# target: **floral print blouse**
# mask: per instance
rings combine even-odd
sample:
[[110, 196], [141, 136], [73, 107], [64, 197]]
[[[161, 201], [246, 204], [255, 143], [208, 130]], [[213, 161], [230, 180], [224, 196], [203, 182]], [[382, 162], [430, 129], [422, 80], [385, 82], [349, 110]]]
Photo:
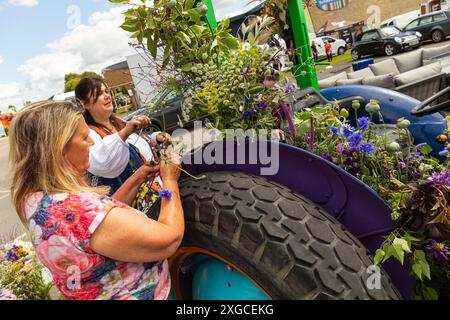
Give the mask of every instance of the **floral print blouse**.
[[25, 211], [33, 244], [36, 248], [36, 253], [39, 259], [51, 272], [54, 282], [66, 299], [87, 300], [99, 299], [128, 300], [162, 300], [168, 297], [170, 289], [170, 279], [167, 260], [159, 262], [143, 263], [131, 263], [116, 261], [96, 253], [90, 248], [90, 240], [96, 229], [111, 209], [117, 207], [133, 209], [109, 197], [90, 192], [74, 193], [47, 194], [42, 192], [37, 192], [30, 195], [26, 200]]

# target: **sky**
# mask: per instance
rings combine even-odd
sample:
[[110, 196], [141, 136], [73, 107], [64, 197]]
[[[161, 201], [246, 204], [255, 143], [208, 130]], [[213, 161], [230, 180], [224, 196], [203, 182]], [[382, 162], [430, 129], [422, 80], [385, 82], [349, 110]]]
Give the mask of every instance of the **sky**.
[[[127, 9], [123, 6], [111, 4], [106, 0], [0, 0], [0, 109], [5, 111], [10, 104], [20, 107], [27, 101], [33, 102], [43, 100], [64, 91], [64, 75], [71, 72], [93, 71], [98, 72], [110, 65], [124, 60], [126, 56], [136, 53], [128, 46], [129, 34], [119, 28], [123, 21], [122, 13]], [[243, 13], [256, 4], [247, 5], [247, 0], [213, 0], [218, 19]]]

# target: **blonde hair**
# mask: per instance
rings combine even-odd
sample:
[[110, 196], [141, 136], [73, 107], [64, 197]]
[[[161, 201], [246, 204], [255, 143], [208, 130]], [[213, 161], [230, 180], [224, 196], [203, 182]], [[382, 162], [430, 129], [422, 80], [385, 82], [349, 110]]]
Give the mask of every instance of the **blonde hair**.
[[76, 131], [82, 116], [82, 109], [69, 102], [45, 101], [27, 107], [20, 111], [12, 122], [10, 130], [10, 153], [9, 158], [12, 177], [11, 194], [12, 201], [22, 222], [27, 226], [24, 210], [26, 197], [31, 193], [41, 191], [48, 193], [55, 193], [92, 191], [104, 194], [108, 193], [107, 188], [91, 188], [86, 179], [81, 179], [63, 153], [67, 145]]

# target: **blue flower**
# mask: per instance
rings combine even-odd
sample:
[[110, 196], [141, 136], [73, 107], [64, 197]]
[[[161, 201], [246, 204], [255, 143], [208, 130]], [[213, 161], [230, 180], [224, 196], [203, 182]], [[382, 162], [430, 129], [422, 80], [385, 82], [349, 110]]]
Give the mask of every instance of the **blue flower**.
[[253, 109], [250, 108], [243, 112], [243, 115], [244, 119], [247, 119], [251, 117], [253, 113]]
[[251, 69], [250, 66], [247, 66], [243, 73], [241, 74], [245, 76], [246, 75], [250, 74], [251, 73]]
[[360, 149], [362, 153], [369, 154], [373, 154], [375, 150], [375, 146], [371, 143], [363, 142], [361, 145]]
[[362, 136], [361, 135], [357, 133], [354, 133], [347, 138], [347, 139], [349, 143], [350, 147], [358, 147], [362, 140]]
[[285, 92], [286, 94], [290, 94], [295, 92], [297, 90], [297, 86], [294, 82], [293, 84], [289, 85]]
[[342, 133], [347, 139], [354, 133], [355, 129], [355, 128], [349, 125], [346, 125], [342, 126]]
[[262, 102], [258, 104], [257, 107], [258, 109], [263, 110], [267, 109], [268, 105], [265, 103]]
[[170, 200], [172, 197], [172, 192], [168, 190], [161, 190], [159, 193], [159, 195], [161, 198]]
[[331, 131], [337, 136], [339, 137], [340, 135], [339, 129], [333, 126], [331, 126], [329, 127], [330, 131]]
[[370, 122], [368, 118], [366, 117], [362, 117], [358, 119], [358, 129], [363, 131], [363, 132], [367, 130], [369, 128]]
[[246, 96], [244, 96], [244, 104], [246, 105], [250, 103], [250, 99]]
[[440, 262], [447, 263], [449, 259], [447, 255], [448, 251], [448, 250], [447, 246], [443, 243], [439, 243], [435, 240], [433, 239], [430, 244], [425, 247], [425, 251], [431, 254], [432, 254], [434, 260], [438, 262]]

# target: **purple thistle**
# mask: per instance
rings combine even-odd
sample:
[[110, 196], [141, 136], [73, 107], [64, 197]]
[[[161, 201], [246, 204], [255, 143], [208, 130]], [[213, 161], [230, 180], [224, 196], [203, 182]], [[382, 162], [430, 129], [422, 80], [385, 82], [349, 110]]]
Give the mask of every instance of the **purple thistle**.
[[375, 146], [371, 143], [363, 142], [361, 145], [360, 149], [362, 153], [369, 154], [373, 154], [375, 150]]
[[362, 136], [360, 134], [356, 133], [355, 133], [351, 135], [347, 138], [347, 139], [349, 143], [350, 147], [358, 147], [362, 140]]
[[285, 92], [286, 94], [290, 94], [295, 92], [297, 90], [297, 86], [294, 82], [293, 84], [289, 85]]
[[172, 197], [172, 192], [168, 190], [161, 190], [159, 193], [159, 195], [161, 198], [170, 200]]
[[328, 153], [321, 153], [320, 157], [321, 156], [324, 160], [325, 159], [329, 161], [332, 162], [332, 158], [330, 154]]
[[366, 117], [362, 117], [358, 119], [358, 129], [364, 132], [365, 131], [369, 128], [370, 122], [368, 118]]
[[243, 73], [241, 74], [244, 76], [245, 76], [251, 73], [251, 69], [250, 66], [247, 66]]
[[444, 170], [443, 172], [439, 173], [435, 173], [430, 176], [427, 180], [427, 181], [429, 184], [433, 184], [436, 186], [450, 186], [450, 170]]
[[266, 103], [262, 102], [260, 103], [258, 103], [257, 106], [258, 109], [263, 110], [267, 109], [268, 105]]
[[253, 113], [253, 109], [250, 108], [243, 112], [243, 118], [246, 119], [250, 118], [251, 117]]
[[345, 150], [345, 145], [342, 143], [340, 143], [336, 145], [336, 151], [341, 154], [343, 154]]
[[425, 247], [425, 251], [431, 254], [432, 254], [433, 258], [436, 262], [445, 263], [447, 263], [449, 259], [447, 254], [448, 250], [447, 246], [443, 243], [439, 243], [435, 240], [433, 239], [430, 244]]

